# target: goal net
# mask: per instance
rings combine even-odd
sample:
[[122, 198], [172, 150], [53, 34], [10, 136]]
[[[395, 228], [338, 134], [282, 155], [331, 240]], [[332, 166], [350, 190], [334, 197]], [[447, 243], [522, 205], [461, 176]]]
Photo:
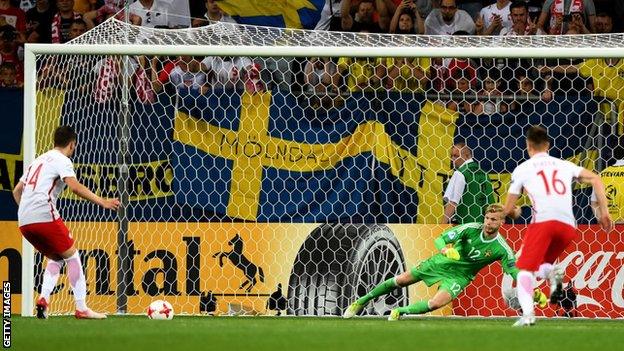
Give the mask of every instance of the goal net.
[[[598, 172], [612, 163], [612, 145], [621, 128], [624, 62], [623, 36], [448, 37], [302, 31], [218, 23], [199, 28], [171, 30], [137, 27], [112, 19], [65, 45], [27, 45], [25, 162], [51, 148], [53, 128], [65, 123], [78, 131], [78, 148], [73, 158], [78, 179], [102, 197], [119, 197], [123, 208], [115, 214], [65, 192], [58, 206], [77, 243], [87, 278], [89, 307], [109, 313], [143, 313], [152, 300], [166, 299], [178, 313], [326, 315], [340, 315], [352, 301], [382, 281], [413, 267], [436, 252], [432, 241], [444, 230], [444, 195], [452, 173], [451, 150], [454, 144], [464, 143], [493, 186], [493, 194], [479, 194], [479, 205], [504, 200], [513, 167], [526, 158], [523, 132], [531, 124], [545, 125], [552, 138], [552, 154]], [[618, 233], [608, 235], [597, 230], [589, 204], [591, 188], [574, 188], [575, 210], [580, 226], [580, 238], [561, 258], [569, 285], [570, 305], [552, 305], [538, 313], [549, 315], [567, 313], [590, 317], [624, 317], [622, 254], [624, 247]], [[507, 307], [501, 296], [512, 285], [497, 263], [485, 268], [453, 304], [435, 313], [441, 315], [513, 316], [519, 313]], [[384, 315], [393, 307], [428, 299], [436, 290], [421, 283], [373, 301], [363, 314]], [[41, 255], [32, 255], [25, 244], [23, 314], [32, 315], [33, 295], [40, 289], [44, 265]], [[62, 277], [52, 296], [51, 313], [70, 313], [74, 306], [67, 278]], [[523, 218], [500, 229], [512, 248], [517, 251], [531, 210], [523, 198]], [[452, 219], [456, 223], [470, 221], [459, 208]]]

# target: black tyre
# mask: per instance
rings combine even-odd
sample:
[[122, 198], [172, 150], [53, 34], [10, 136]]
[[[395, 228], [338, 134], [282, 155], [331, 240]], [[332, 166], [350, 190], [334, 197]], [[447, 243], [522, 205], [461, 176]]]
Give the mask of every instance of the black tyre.
[[[348, 305], [380, 283], [405, 271], [404, 257], [399, 243], [390, 229], [383, 225], [349, 224], [324, 224], [315, 229], [305, 240], [295, 259], [289, 280], [288, 293], [288, 315], [342, 315]], [[407, 289], [397, 289], [392, 293], [372, 301], [362, 313], [368, 315], [386, 315], [393, 308], [407, 304]]]

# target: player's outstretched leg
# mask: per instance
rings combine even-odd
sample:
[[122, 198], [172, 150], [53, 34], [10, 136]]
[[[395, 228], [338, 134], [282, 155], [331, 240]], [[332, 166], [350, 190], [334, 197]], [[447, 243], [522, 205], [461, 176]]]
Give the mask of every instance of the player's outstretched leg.
[[397, 282], [395, 277], [387, 280], [383, 282], [374, 288], [368, 293], [358, 299], [347, 308], [343, 314], [343, 318], [351, 318], [361, 312], [368, 303], [372, 300], [378, 297], [389, 293], [400, 287]]
[[423, 314], [431, 311], [432, 310], [429, 306], [429, 301], [421, 301], [404, 307], [393, 309], [388, 317], [388, 321], [396, 321], [400, 319], [401, 315], [410, 314]]
[[76, 308], [75, 317], [78, 319], [105, 319], [106, 315], [101, 313], [95, 312], [86, 306], [86, 280], [82, 268], [79, 255], [76, 250], [70, 257], [65, 259], [67, 266], [67, 274], [73, 291], [76, 304]]
[[428, 312], [433, 311], [446, 305], [452, 301], [455, 297], [444, 286], [446, 282], [442, 282], [442, 286], [434, 296], [428, 301], [422, 301], [403, 307], [398, 308], [392, 310], [388, 318], [389, 321], [395, 321], [399, 320], [402, 315], [409, 314], [423, 314]]

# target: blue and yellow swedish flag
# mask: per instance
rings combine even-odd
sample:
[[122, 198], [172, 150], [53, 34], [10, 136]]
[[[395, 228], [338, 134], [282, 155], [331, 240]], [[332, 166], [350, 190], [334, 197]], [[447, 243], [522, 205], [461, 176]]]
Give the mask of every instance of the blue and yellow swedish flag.
[[265, 222], [323, 222], [344, 220], [350, 222], [436, 222], [441, 217], [443, 184], [449, 172], [448, 151], [452, 145], [456, 114], [412, 94], [402, 96], [398, 93], [380, 101], [360, 93], [350, 96], [342, 107], [326, 110], [304, 107], [292, 93], [271, 93], [234, 95], [217, 93], [207, 96], [187, 95], [176, 114], [174, 125], [174, 156], [172, 160], [177, 186], [174, 185], [177, 202], [222, 217]]
[[313, 29], [320, 18], [321, 11], [326, 0], [218, 0], [219, 7], [225, 12], [231, 16], [239, 23], [246, 24], [264, 26], [304, 29]]

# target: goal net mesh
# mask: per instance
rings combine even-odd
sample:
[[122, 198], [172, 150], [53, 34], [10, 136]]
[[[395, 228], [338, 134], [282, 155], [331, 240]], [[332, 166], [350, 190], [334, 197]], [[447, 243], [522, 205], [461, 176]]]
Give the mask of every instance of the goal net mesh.
[[[613, 162], [611, 147], [620, 129], [624, 84], [622, 59], [487, 59], [400, 57], [342, 57], [324, 57], [323, 47], [356, 47], [491, 48], [585, 48], [622, 48], [624, 35], [503, 37], [421, 36], [302, 31], [218, 23], [199, 28], [171, 30], [136, 27], [111, 19], [68, 44], [136, 45], [138, 55], [36, 55], [37, 86], [36, 99], [36, 155], [52, 148], [51, 132], [60, 124], [72, 125], [78, 133], [78, 148], [73, 158], [78, 179], [101, 197], [120, 197], [124, 206], [118, 214], [105, 210], [65, 192], [58, 206], [76, 241], [87, 277], [90, 308], [106, 312], [142, 313], [153, 299], [167, 299], [178, 313], [255, 314], [340, 315], [353, 300], [381, 282], [418, 264], [436, 252], [432, 242], [444, 229], [444, 194], [453, 171], [450, 152], [455, 143], [464, 143], [493, 186], [477, 196], [482, 209], [490, 199], [503, 202], [514, 167], [526, 157], [523, 135], [529, 124], [545, 125], [552, 139], [552, 154], [598, 172]], [[624, 248], [618, 238], [597, 231], [590, 205], [591, 188], [574, 188], [574, 210], [580, 226], [580, 239], [561, 257], [570, 291], [576, 293], [573, 307], [553, 305], [537, 313], [552, 315], [567, 312], [589, 317], [624, 317], [621, 262]], [[512, 316], [519, 313], [506, 306], [501, 296], [512, 284], [497, 262], [485, 268], [455, 302], [435, 314]], [[317, 57], [191, 56], [140, 55], [153, 44], [183, 47], [216, 46], [319, 47]], [[429, 299], [437, 289], [421, 283], [373, 301], [362, 313], [382, 316], [394, 307]], [[63, 275], [52, 297], [51, 313], [70, 313], [74, 308], [68, 282]], [[500, 229], [512, 248], [517, 251], [531, 210], [523, 197], [523, 218]], [[40, 289], [44, 263], [40, 254], [35, 259], [35, 288]], [[457, 210], [453, 223], [471, 221]], [[126, 306], [118, 306], [120, 287], [127, 298]]]

